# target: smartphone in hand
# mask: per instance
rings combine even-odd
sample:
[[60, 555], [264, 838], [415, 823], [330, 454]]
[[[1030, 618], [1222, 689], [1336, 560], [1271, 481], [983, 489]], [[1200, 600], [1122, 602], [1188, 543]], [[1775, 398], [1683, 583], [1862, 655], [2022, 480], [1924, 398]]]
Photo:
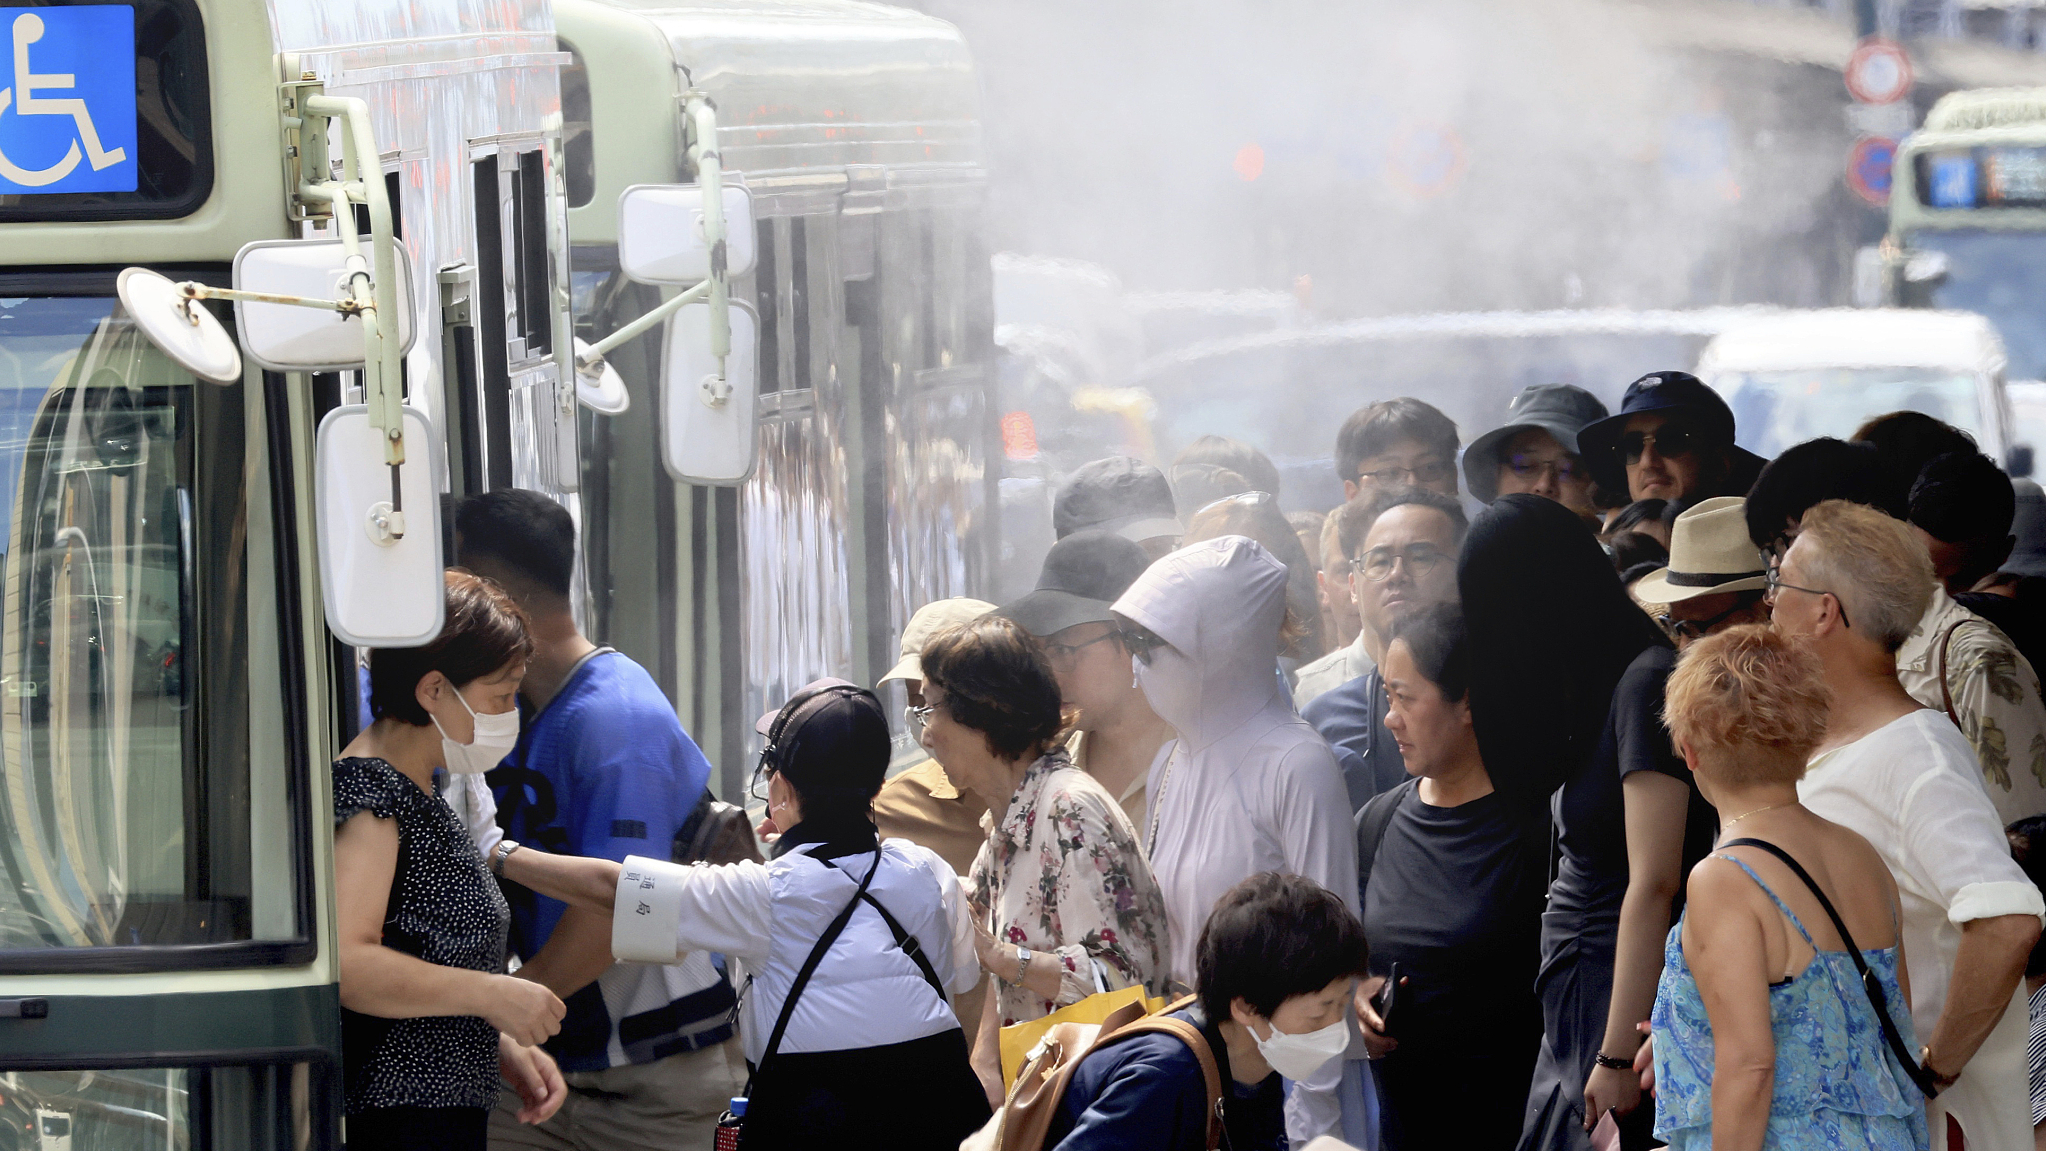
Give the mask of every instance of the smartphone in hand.
[[1390, 1037], [1397, 1037], [1395, 1020], [1399, 1006], [1405, 997], [1404, 987], [1406, 980], [1401, 971], [1399, 963], [1393, 962], [1389, 967], [1384, 984], [1373, 998], [1372, 1005], [1380, 1017], [1382, 1033]]

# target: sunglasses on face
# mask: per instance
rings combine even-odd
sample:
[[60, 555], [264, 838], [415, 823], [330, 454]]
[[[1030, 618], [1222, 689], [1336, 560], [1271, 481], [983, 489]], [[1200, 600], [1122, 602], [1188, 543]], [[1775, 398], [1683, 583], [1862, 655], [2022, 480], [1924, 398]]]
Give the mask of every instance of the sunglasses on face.
[[1453, 464], [1440, 461], [1421, 462], [1413, 467], [1394, 467], [1358, 472], [1358, 480], [1379, 486], [1410, 485], [1426, 485], [1441, 482], [1455, 473]]
[[1737, 604], [1705, 620], [1678, 619], [1666, 612], [1658, 614], [1655, 618], [1667, 634], [1680, 640], [1700, 638], [1747, 605]]
[[1403, 562], [1409, 575], [1416, 578], [1424, 578], [1449, 557], [1432, 546], [1418, 544], [1407, 547], [1402, 553], [1388, 548], [1374, 548], [1352, 562], [1352, 569], [1368, 581], [1381, 582], [1391, 577], [1396, 565]]
[[1124, 645], [1138, 661], [1148, 666], [1156, 649], [1169, 645], [1163, 639], [1148, 629], [1136, 625], [1132, 625], [1123, 629], [1120, 633]]
[[1662, 457], [1678, 457], [1693, 453], [1702, 443], [1702, 436], [1690, 429], [1665, 425], [1654, 432], [1629, 432], [1622, 435], [1619, 442], [1620, 450], [1627, 465], [1638, 464], [1648, 447], [1652, 446]]

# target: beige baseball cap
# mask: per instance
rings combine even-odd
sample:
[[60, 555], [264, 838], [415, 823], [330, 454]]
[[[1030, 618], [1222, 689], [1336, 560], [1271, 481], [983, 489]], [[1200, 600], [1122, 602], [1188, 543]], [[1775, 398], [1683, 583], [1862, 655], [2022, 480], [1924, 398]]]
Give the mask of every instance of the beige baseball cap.
[[1677, 517], [1672, 527], [1669, 566], [1642, 578], [1632, 588], [1637, 599], [1666, 604], [1706, 595], [1758, 589], [1766, 586], [1766, 562], [1748, 534], [1744, 498], [1727, 496], [1704, 500]]
[[929, 603], [916, 611], [905, 626], [901, 641], [901, 659], [879, 680], [880, 685], [895, 680], [924, 679], [918, 655], [925, 644], [936, 634], [952, 626], [970, 621], [995, 610], [997, 605], [969, 597], [955, 597]]

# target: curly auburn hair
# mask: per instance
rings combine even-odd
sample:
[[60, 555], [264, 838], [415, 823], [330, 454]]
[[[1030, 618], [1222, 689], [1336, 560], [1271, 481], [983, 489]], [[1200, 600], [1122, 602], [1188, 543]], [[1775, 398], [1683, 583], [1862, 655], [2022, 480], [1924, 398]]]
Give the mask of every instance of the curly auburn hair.
[[1683, 653], [1665, 689], [1665, 721], [1676, 741], [1702, 756], [1712, 751], [1717, 774], [1736, 786], [1802, 779], [1808, 756], [1825, 735], [1830, 699], [1817, 656], [1764, 623], [1735, 626], [1692, 643]]
[[955, 722], [982, 733], [994, 755], [1009, 760], [1038, 756], [1066, 725], [1061, 692], [1053, 672], [1037, 642], [1021, 626], [1004, 617], [988, 615], [942, 630], [925, 643], [919, 657], [925, 682], [937, 684], [945, 693], [944, 708]]

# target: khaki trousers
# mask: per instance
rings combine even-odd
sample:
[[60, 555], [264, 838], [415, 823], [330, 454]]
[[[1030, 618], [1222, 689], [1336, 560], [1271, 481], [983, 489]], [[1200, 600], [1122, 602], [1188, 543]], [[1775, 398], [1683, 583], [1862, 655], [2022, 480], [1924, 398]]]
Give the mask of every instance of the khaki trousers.
[[722, 1044], [644, 1064], [563, 1074], [570, 1090], [564, 1103], [551, 1119], [532, 1127], [517, 1122], [521, 1101], [509, 1084], [501, 1084], [499, 1102], [489, 1121], [489, 1149], [497, 1151], [712, 1151], [716, 1122], [732, 1098], [745, 1088], [746, 1070], [740, 1038], [735, 1037]]

